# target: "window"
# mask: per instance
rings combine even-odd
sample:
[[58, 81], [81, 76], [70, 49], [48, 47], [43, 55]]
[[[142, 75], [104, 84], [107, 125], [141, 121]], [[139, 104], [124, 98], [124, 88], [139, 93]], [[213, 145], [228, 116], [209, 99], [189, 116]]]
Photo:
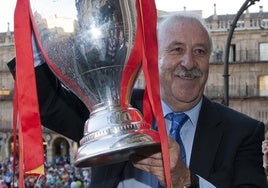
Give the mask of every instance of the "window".
[[229, 53], [229, 62], [232, 63], [236, 61], [236, 45], [235, 44], [231, 44], [230, 46]]
[[257, 27], [258, 26], [257, 21], [258, 20], [254, 20], [254, 27]]
[[268, 96], [268, 75], [262, 75], [264, 76], [260, 76], [259, 81], [259, 90], [260, 96]]
[[244, 21], [238, 21], [237, 23], [237, 27], [240, 28], [244, 28]]
[[268, 26], [268, 19], [262, 19], [261, 24], [262, 27], [264, 28]]
[[258, 120], [262, 121], [263, 122], [267, 122], [268, 116], [268, 112], [266, 111], [258, 111]]
[[261, 43], [259, 44], [260, 54], [260, 61], [267, 61], [268, 59], [268, 43]]

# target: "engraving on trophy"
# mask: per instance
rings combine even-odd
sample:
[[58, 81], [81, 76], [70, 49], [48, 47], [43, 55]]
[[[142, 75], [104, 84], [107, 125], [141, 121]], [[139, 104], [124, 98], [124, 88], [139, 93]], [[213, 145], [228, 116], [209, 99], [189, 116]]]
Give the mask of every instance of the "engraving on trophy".
[[131, 119], [131, 117], [127, 111], [116, 111], [109, 117], [108, 122], [111, 124], [115, 124], [129, 122]]

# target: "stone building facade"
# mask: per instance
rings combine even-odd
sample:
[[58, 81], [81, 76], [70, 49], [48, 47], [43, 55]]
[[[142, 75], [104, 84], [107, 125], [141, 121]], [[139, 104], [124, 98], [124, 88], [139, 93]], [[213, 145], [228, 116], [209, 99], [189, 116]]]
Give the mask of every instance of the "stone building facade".
[[[239, 111], [264, 122], [267, 128], [268, 120], [268, 81], [267, 83], [268, 74], [268, 12], [263, 12], [263, 7], [260, 6], [259, 12], [251, 13], [247, 11], [242, 15], [238, 21], [234, 32], [232, 36], [229, 54], [228, 64], [229, 84], [229, 106]], [[224, 85], [225, 49], [227, 38], [232, 22], [236, 15], [217, 15], [215, 10], [215, 14], [205, 19], [207, 25], [211, 32], [213, 47], [210, 63], [210, 75], [206, 87], [206, 95], [219, 102], [222, 102], [224, 98]]]
[[[14, 33], [9, 30], [9, 27], [6, 32], [0, 34], [0, 161], [2, 161], [12, 153], [13, 143], [13, 132], [12, 134], [13, 126], [13, 103], [14, 81], [13, 77], [10, 73], [6, 64], [15, 57], [14, 42]], [[51, 131], [43, 127], [43, 139], [44, 149], [46, 153], [47, 162], [54, 162], [55, 159], [60, 156], [63, 157], [67, 156], [67, 158], [73, 161], [75, 152], [77, 149], [77, 143], [73, 142], [73, 141]]]
[[13, 58], [15, 53], [14, 50], [13, 32], [10, 32], [8, 28], [8, 31], [4, 33], [0, 33], [0, 145], [1, 143], [0, 150], [0, 160], [2, 160], [10, 154], [11, 150], [8, 146], [12, 145], [10, 141], [12, 136], [12, 117], [13, 101], [12, 103], [13, 96], [13, 92], [14, 84], [12, 75], [10, 73], [6, 64], [9, 61]]
[[[229, 106], [239, 111], [262, 121], [263, 121], [267, 127], [268, 121], [268, 12], [263, 12], [260, 6], [260, 11], [256, 13], [251, 13], [247, 12], [243, 14], [238, 22], [237, 27], [233, 35], [231, 45], [229, 60], [229, 91], [230, 99]], [[13, 147], [12, 138], [12, 123], [13, 95], [14, 85], [13, 78], [6, 65], [15, 55], [13, 33], [7, 29], [8, 32], [0, 33], [0, 160], [10, 155]], [[207, 25], [211, 32], [213, 43], [213, 49], [210, 61], [210, 75], [205, 90], [206, 95], [213, 100], [222, 103], [224, 91], [224, 80], [223, 76], [224, 70], [224, 64], [225, 46], [228, 33], [230, 26], [235, 15], [217, 15], [215, 10], [215, 14], [205, 19]], [[72, 163], [78, 146], [75, 142], [66, 138], [43, 127], [43, 136], [45, 152], [46, 152], [47, 162], [53, 162], [56, 157], [68, 157]], [[143, 88], [145, 84], [141, 75], [136, 82], [136, 87]], [[161, 12], [161, 16], [167, 13]]]

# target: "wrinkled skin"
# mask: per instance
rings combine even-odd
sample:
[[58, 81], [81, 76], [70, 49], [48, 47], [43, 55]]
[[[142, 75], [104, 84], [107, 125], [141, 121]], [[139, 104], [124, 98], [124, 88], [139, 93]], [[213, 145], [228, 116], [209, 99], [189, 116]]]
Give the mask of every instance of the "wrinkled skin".
[[[200, 24], [193, 20], [185, 20], [183, 21], [177, 21], [168, 29], [159, 33], [159, 50], [160, 74], [161, 96], [164, 101], [176, 112], [180, 112], [188, 110], [197, 104], [200, 100], [203, 94], [204, 88], [207, 80], [209, 69], [210, 45], [210, 41], [207, 31], [200, 27]], [[198, 70], [201, 74], [201, 76], [188, 76], [182, 75], [180, 76], [175, 73], [182, 70]]]

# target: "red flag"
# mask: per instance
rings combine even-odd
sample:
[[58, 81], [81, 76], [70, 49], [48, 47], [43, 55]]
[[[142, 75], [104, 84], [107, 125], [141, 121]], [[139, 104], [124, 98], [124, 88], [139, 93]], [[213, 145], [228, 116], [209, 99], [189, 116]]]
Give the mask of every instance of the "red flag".
[[25, 174], [34, 175], [44, 175], [44, 155], [42, 135], [38, 101], [37, 99], [36, 82], [35, 77], [32, 44], [32, 28], [30, 18], [29, 0], [18, 0], [16, 5], [14, 19], [14, 33], [16, 56], [16, 86], [15, 84], [16, 95], [14, 103], [17, 104], [17, 108], [14, 108], [14, 115], [19, 120], [13, 124], [18, 122], [19, 132], [19, 142], [20, 158], [19, 162], [20, 180], [20, 187], [23, 187], [23, 177]]

